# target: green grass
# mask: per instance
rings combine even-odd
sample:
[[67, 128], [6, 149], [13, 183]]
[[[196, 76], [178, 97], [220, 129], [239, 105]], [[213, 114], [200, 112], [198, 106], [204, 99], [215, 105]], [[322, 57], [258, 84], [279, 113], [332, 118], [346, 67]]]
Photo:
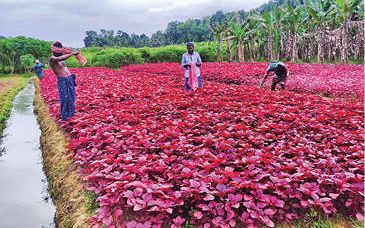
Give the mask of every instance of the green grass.
[[2, 133], [5, 127], [5, 122], [8, 117], [9, 117], [11, 108], [12, 108], [12, 103], [14, 98], [18, 92], [26, 86], [29, 80], [29, 78], [25, 75], [0, 75], [0, 134]]
[[0, 80], [6, 78], [14, 78], [18, 77], [29, 78], [36, 76], [32, 73], [28, 73], [18, 74], [6, 74], [0, 73]]
[[310, 218], [313, 220], [302, 221], [294, 224], [296, 228], [308, 227], [315, 228], [331, 228], [348, 227], [352, 227], [356, 228], [365, 227], [359, 221], [351, 220], [347, 220], [339, 216], [337, 216], [333, 218], [327, 218], [319, 216], [318, 217]]
[[186, 221], [183, 226], [183, 228], [194, 228], [194, 225], [190, 224], [189, 221]]
[[85, 190], [84, 193], [86, 201], [87, 212], [91, 215], [94, 215], [96, 212], [97, 208], [99, 208], [99, 206], [96, 201], [97, 195], [95, 193]]
[[324, 215], [320, 214], [313, 210], [310, 210], [304, 217], [298, 220], [294, 221], [290, 224], [281, 224], [277, 227], [284, 228], [338, 228], [360, 228], [365, 227], [363, 223], [357, 220], [353, 220], [348, 218], [344, 218], [343, 216], [339, 215], [328, 217]]

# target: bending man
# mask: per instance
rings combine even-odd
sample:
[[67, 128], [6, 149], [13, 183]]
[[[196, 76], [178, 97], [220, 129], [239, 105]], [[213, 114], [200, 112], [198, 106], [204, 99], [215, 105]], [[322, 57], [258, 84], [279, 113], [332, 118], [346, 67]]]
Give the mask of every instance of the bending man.
[[284, 91], [286, 82], [287, 81], [288, 71], [284, 63], [277, 61], [275, 62], [270, 62], [270, 63], [267, 69], [263, 80], [260, 85], [260, 88], [262, 88], [270, 72], [272, 71], [274, 72], [274, 76], [272, 80], [271, 90], [274, 91], [276, 87], [277, 84], [280, 84], [281, 87]]

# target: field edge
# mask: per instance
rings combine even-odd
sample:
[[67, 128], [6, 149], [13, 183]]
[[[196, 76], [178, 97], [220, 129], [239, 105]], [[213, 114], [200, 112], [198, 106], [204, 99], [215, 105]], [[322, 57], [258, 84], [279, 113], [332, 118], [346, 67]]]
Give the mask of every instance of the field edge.
[[[11, 110], [13, 106], [13, 102], [17, 94], [23, 89], [27, 86], [29, 80], [23, 77], [21, 77], [17, 75], [16, 76], [12, 78], [8, 75], [6, 76], [11, 80], [7, 81], [8, 85], [7, 87], [0, 91], [0, 136], [2, 136], [4, 130], [6, 126], [5, 127], [6, 122], [10, 115]], [[0, 89], [2, 86], [0, 81], [0, 83]], [[3, 77], [5, 76], [0, 76]]]
[[48, 106], [40, 95], [39, 79], [35, 79], [35, 87], [34, 110], [37, 116], [37, 120], [40, 126], [41, 132], [40, 141], [43, 160], [43, 168], [48, 180], [48, 190], [53, 201], [56, 207], [56, 213], [54, 219], [56, 227], [88, 227], [88, 221], [91, 215], [88, 211], [87, 205], [87, 201], [83, 182], [79, 175], [78, 170], [76, 166], [71, 159], [67, 156], [66, 151], [68, 140], [63, 132], [49, 114]]

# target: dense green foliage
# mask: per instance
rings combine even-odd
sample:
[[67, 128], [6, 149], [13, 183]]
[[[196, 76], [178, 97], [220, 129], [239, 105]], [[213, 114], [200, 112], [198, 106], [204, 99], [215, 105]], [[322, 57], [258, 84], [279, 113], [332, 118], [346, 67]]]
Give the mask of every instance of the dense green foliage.
[[[186, 52], [186, 45], [170, 45], [168, 46], [159, 47], [127, 48], [102, 48], [98, 47], [84, 48], [81, 49], [81, 53], [87, 58], [88, 62], [85, 66], [104, 66], [112, 68], [118, 68], [124, 65], [144, 63], [171, 62], [181, 62], [182, 54]], [[216, 54], [217, 44], [213, 42], [201, 42], [199, 43], [195, 43], [195, 50], [200, 54], [203, 61], [206, 62], [213, 61], [217, 58]], [[70, 67], [81, 67], [75, 58], [71, 58], [67, 60], [67, 65]]]
[[46, 41], [30, 38], [20, 36], [20, 37], [0, 39], [0, 72], [5, 73], [24, 72], [25, 69], [29, 69], [30, 61], [38, 58], [41, 62], [48, 62], [48, 59], [51, 54], [50, 47], [50, 43]]
[[[185, 21], [172, 21], [168, 23], [166, 29], [163, 31], [160, 30], [156, 32], [149, 37], [144, 34], [139, 35], [135, 34], [129, 34], [123, 31], [119, 30], [118, 31], [102, 29], [98, 32], [93, 30], [87, 31], [84, 39], [85, 47], [97, 46], [100, 47], [109, 47], [113, 46], [126, 47], [142, 47], [147, 46], [154, 47], [175, 44], [179, 44], [191, 41], [196, 42], [209, 41], [213, 41], [214, 37], [214, 31], [211, 26], [212, 25], [226, 21], [232, 20], [232, 18], [237, 17], [241, 20], [244, 20], [252, 11], [263, 12], [272, 11], [273, 9], [286, 3], [286, 0], [272, 0], [256, 9], [249, 12], [242, 10], [234, 12], [224, 12], [220, 10], [209, 16], [202, 17], [201, 19], [189, 19]], [[300, 5], [304, 4], [302, 0], [289, 0], [289, 3], [294, 6]]]
[[[244, 10], [226, 13], [219, 11], [212, 15], [201, 19], [190, 19], [183, 22], [175, 21], [169, 22], [165, 31], [158, 31], [149, 38], [145, 35], [128, 34], [122, 31], [102, 30], [98, 33], [94, 31], [87, 31], [84, 41], [86, 46], [91, 48], [81, 49], [88, 60], [87, 66], [104, 66], [116, 68], [122, 65], [153, 62], [163, 62], [167, 61], [178, 62], [185, 51], [185, 41], [198, 42], [196, 49], [204, 61], [256, 61], [279, 60], [297, 62], [349, 62], [362, 63], [364, 58], [364, 3], [360, 0], [274, 0], [248, 12]], [[50, 42], [24, 37], [8, 38], [0, 37], [0, 72], [7, 73], [30, 71], [31, 63], [36, 58], [46, 64], [50, 55]], [[71, 58], [67, 61], [70, 67], [80, 67], [75, 58]]]
[[133, 34], [129, 35], [129, 34], [120, 30], [116, 33], [112, 30], [101, 29], [99, 33], [92, 30], [86, 32], [86, 36], [84, 39], [85, 47], [111, 47], [115, 46], [122, 47], [143, 47], [145, 46], [154, 47], [166, 45], [184, 43], [188, 41], [200, 42], [203, 41], [213, 41], [213, 34], [209, 26], [209, 20], [207, 17], [203, 19], [190, 19], [184, 22], [174, 21], [168, 23], [166, 30], [163, 32], [159, 30], [150, 37], [144, 34], [139, 35]]
[[35, 60], [34, 56], [31, 54], [27, 54], [20, 56], [20, 62], [26, 72], [30, 72], [32, 67], [34, 66]]
[[[199, 42], [203, 41], [210, 42], [214, 40], [218, 43], [217, 48], [217, 61], [226, 60], [230, 61], [263, 60], [275, 60], [280, 59], [295, 62], [301, 61], [310, 62], [317, 60], [317, 62], [362, 62], [364, 54], [364, 6], [362, 0], [273, 0], [254, 10], [230, 12], [226, 13], [219, 11], [212, 15], [201, 19], [190, 19], [183, 22], [175, 21], [169, 22], [165, 31], [158, 31], [149, 38], [144, 34], [139, 36], [134, 34], [130, 35], [120, 30], [115, 35], [113, 30], [102, 30], [98, 33], [94, 31], [88, 31], [84, 40], [86, 47], [94, 46], [105, 47], [142, 47], [147, 46], [154, 47], [164, 45], [179, 44], [189, 41]], [[226, 43], [227, 58], [222, 58], [223, 48], [221, 47], [222, 43]]]
[[[184, 44], [179, 45], [172, 45], [160, 47], [126, 48], [106, 48], [94, 47], [81, 49], [81, 53], [87, 58], [88, 62], [86, 66], [104, 66], [112, 68], [117, 68], [124, 65], [143, 63], [170, 62], [180, 62], [182, 54], [187, 50]], [[4, 73], [17, 72], [30, 72], [34, 64], [34, 61], [37, 57], [43, 64], [48, 63], [48, 60], [51, 55], [50, 47], [50, 43], [48, 42], [35, 39], [22, 37], [12, 38], [0, 39], [0, 72]], [[215, 61], [217, 45], [213, 42], [203, 42], [199, 43], [196, 43], [196, 51], [198, 51], [204, 61]], [[74, 57], [69, 58], [66, 63], [70, 67], [82, 67]]]

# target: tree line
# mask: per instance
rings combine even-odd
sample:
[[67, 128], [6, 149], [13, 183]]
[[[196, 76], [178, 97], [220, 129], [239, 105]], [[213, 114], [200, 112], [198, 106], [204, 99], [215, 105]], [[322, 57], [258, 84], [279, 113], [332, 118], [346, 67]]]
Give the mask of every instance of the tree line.
[[8, 73], [29, 72], [33, 66], [35, 59], [39, 59], [42, 63], [48, 62], [48, 58], [51, 56], [51, 52], [50, 48], [51, 42], [20, 36], [13, 38], [6, 38], [4, 37], [0, 38], [0, 73]]
[[[150, 38], [145, 35], [130, 35], [126, 33], [103, 30], [99, 33], [89, 31], [94, 38], [89, 40], [92, 51], [87, 48], [81, 51], [89, 55], [90, 65], [115, 67], [119, 65], [148, 62], [178, 61], [185, 49], [184, 45], [172, 45], [192, 41], [196, 42], [203, 41], [207, 42], [197, 43], [197, 49], [205, 61], [256, 61], [279, 60], [297, 62], [352, 62], [363, 63], [364, 57], [364, 2], [360, 0], [275, 0], [263, 5], [256, 10], [225, 13], [219, 11], [209, 17], [198, 20], [191, 19], [184, 22], [173, 21], [169, 23], [165, 32], [158, 31]], [[45, 63], [51, 54], [50, 47], [51, 42], [25, 37], [6, 38], [0, 35], [0, 73], [11, 73], [29, 71], [33, 65], [36, 58]], [[105, 47], [119, 47], [105, 50]], [[126, 47], [145, 47], [139, 49]], [[97, 39], [98, 44], [93, 43]]]
[[[135, 47], [137, 48], [146, 46], [153, 47], [164, 46], [174, 44], [179, 44], [191, 41], [195, 42], [212, 41], [214, 40], [214, 31], [211, 25], [222, 22], [224, 20], [228, 21], [237, 15], [241, 20], [245, 18], [248, 13], [244, 9], [236, 12], [230, 12], [224, 13], [221, 9], [215, 13], [215, 14], [198, 19], [189, 19], [185, 21], [173, 21], [169, 22], [165, 31], [160, 30], [154, 33], [149, 37], [144, 34], [139, 35], [134, 33], [130, 34], [126, 32], [119, 30], [116, 32], [113, 30], [102, 29], [98, 32], [93, 30], [86, 31], [86, 35], [84, 39], [85, 47], [111, 47], [115, 46], [120, 47]], [[261, 12], [270, 11], [275, 7], [284, 4], [284, 0], [274, 0], [262, 5], [254, 11]], [[302, 4], [301, 1], [293, 0], [287, 0], [293, 5]]]
[[[267, 3], [254, 10], [248, 11], [241, 10], [236, 12], [225, 13], [219, 10], [215, 14], [199, 19], [190, 19], [183, 22], [175, 21], [169, 22], [165, 31], [158, 31], [150, 37], [144, 34], [138, 35], [120, 31], [116, 33], [112, 30], [102, 29], [99, 33], [95, 31], [87, 31], [84, 41], [86, 47], [96, 46], [101, 47], [155, 47], [173, 44], [180, 44], [189, 41], [197, 42], [206, 41], [214, 41], [218, 42], [217, 53], [217, 61], [225, 60], [229, 61], [264, 60], [275, 60], [280, 59], [294, 61], [313, 61], [314, 59], [318, 62], [331, 61], [340, 61], [345, 64], [349, 59], [360, 61], [364, 55], [364, 4], [362, 0], [274, 0]], [[227, 59], [222, 59], [221, 54], [224, 50], [227, 54]], [[227, 47], [222, 51], [222, 43]]]
[[164, 46], [172, 44], [180, 44], [189, 41], [201, 42], [202, 41], [212, 41], [213, 39], [212, 33], [209, 25], [209, 21], [206, 17], [205, 19], [190, 19], [184, 22], [175, 21], [169, 22], [166, 29], [164, 32], [160, 30], [155, 33], [150, 37], [144, 34], [138, 35], [133, 33], [131, 34], [120, 30], [116, 32], [112, 30], [101, 29], [100, 32], [94, 31], [93, 30], [87, 31], [84, 40], [85, 47], [133, 47], [138, 48], [147, 46], [150, 47], [155, 47]]
[[309, 62], [315, 60], [319, 63], [326, 61], [346, 63], [350, 60], [362, 61], [364, 56], [364, 2], [360, 0], [307, 0], [302, 2], [304, 4], [294, 5], [288, 2], [281, 6], [273, 7], [271, 11], [257, 12], [250, 12], [243, 21], [235, 17], [231, 21], [224, 20], [213, 27], [216, 41], [219, 43], [225, 42], [227, 47], [228, 61], [232, 61], [234, 55], [238, 61], [267, 59], [268, 60], [275, 60], [282, 59], [294, 62], [303, 61]]

